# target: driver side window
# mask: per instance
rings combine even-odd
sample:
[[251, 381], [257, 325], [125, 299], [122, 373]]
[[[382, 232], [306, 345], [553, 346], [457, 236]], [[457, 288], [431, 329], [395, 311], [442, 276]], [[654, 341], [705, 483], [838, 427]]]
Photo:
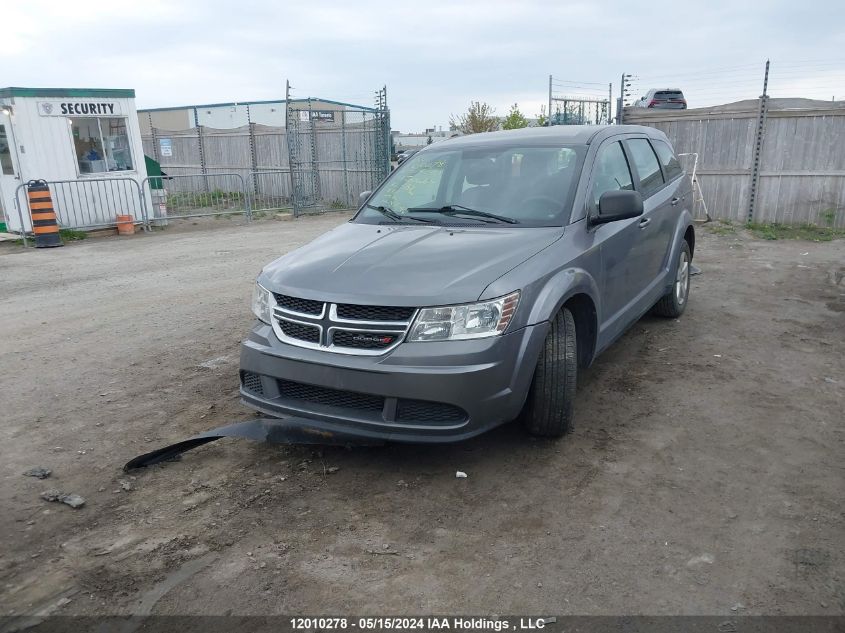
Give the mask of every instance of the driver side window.
[[633, 183], [630, 169], [621, 143], [617, 141], [604, 146], [599, 150], [594, 169], [592, 189], [592, 197], [594, 208], [598, 208], [598, 203], [602, 194], [608, 191], [623, 190], [633, 190]]

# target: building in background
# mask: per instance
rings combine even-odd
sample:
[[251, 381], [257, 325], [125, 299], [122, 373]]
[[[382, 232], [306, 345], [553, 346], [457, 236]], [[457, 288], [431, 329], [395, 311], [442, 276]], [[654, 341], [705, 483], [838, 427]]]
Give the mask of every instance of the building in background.
[[[205, 104], [143, 109], [138, 110], [139, 126], [143, 135], [150, 134], [152, 129], [175, 131], [184, 130], [202, 126], [217, 129], [235, 129], [252, 123], [272, 127], [284, 127], [286, 119], [286, 100], [266, 100], [264, 101], [247, 101], [227, 103]], [[321, 98], [296, 99], [299, 104], [310, 102], [312, 121], [334, 123], [340, 111], [361, 110], [363, 106]]]
[[461, 135], [461, 133], [455, 130], [445, 130], [441, 127], [437, 128], [429, 128], [420, 133], [402, 133], [398, 131], [391, 131], [391, 136], [393, 145], [394, 153], [410, 150], [419, 150], [432, 143], [439, 142], [457, 135]]

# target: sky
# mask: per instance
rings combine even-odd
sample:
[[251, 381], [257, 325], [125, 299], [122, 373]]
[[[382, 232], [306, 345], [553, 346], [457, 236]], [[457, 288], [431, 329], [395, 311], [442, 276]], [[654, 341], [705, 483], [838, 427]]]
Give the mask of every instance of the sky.
[[503, 116], [514, 102], [530, 118], [548, 101], [549, 75], [553, 76], [554, 95], [605, 96], [610, 82], [617, 97], [622, 73], [631, 73], [634, 99], [650, 88], [676, 87], [684, 90], [691, 108], [756, 97], [761, 93], [765, 60], [771, 59], [769, 95], [845, 100], [845, 3], [838, 0], [747, 2], [741, 0], [605, 2], [427, 0], [423, 2], [358, 0], [305, 2], [237, 0], [88, 0], [84, 3], [36, 0], [4, 0], [0, 86], [135, 88], [138, 108], [284, 98], [285, 80], [290, 79], [296, 97], [314, 96], [372, 106], [374, 90], [386, 85], [393, 129], [409, 133], [448, 124], [451, 115], [463, 112], [474, 99], [490, 103]]

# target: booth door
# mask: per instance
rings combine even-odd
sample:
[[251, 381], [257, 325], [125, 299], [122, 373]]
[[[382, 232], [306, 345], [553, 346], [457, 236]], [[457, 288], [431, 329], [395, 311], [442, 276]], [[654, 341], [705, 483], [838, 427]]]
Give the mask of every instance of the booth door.
[[21, 183], [14, 145], [12, 140], [9, 117], [0, 110], [0, 223], [6, 223], [6, 230], [20, 230], [20, 221], [15, 203], [15, 194], [17, 187]]

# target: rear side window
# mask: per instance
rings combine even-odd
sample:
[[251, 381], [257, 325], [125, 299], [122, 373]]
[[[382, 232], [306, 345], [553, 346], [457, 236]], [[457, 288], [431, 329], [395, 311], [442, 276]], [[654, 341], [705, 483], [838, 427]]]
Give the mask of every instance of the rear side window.
[[641, 193], [644, 198], [661, 188], [663, 184], [663, 178], [657, 158], [649, 142], [645, 139], [632, 139], [627, 141], [631, 154], [632, 161], [636, 166], [640, 181], [640, 187]]
[[678, 91], [658, 91], [654, 94], [656, 99], [664, 100], [677, 99], [683, 99], [683, 93]]
[[653, 146], [658, 156], [661, 165], [663, 169], [666, 181], [671, 181], [683, 172], [683, 170], [677, 158], [668, 144], [662, 140], [653, 141]]
[[607, 191], [624, 190], [633, 190], [631, 172], [623, 148], [619, 142], [614, 142], [601, 148], [596, 159], [592, 189], [594, 202], [597, 207], [601, 195]]

